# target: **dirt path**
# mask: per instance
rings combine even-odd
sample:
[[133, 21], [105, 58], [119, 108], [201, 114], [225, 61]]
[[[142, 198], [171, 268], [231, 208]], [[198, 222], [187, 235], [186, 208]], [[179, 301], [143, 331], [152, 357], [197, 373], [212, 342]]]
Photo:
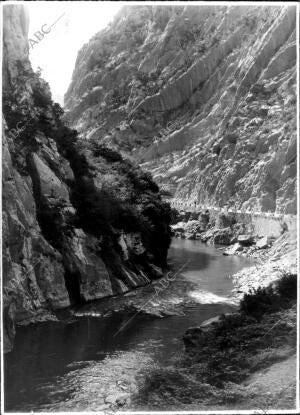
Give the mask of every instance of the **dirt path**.
[[247, 407], [260, 408], [263, 410], [272, 409], [284, 409], [295, 408], [296, 373], [297, 368], [296, 365], [296, 354], [293, 354], [292, 356], [281, 362], [275, 363], [268, 368], [258, 373], [256, 373], [243, 384], [247, 387], [248, 394], [253, 394], [253, 398], [247, 403]]

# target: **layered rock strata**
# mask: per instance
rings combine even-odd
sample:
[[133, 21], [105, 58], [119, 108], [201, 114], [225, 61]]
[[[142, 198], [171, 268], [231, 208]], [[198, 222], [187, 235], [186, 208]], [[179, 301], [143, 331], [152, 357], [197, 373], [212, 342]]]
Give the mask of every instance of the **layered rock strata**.
[[94, 36], [79, 52], [71, 84], [65, 98], [69, 122], [83, 132], [88, 131], [87, 138], [93, 138], [119, 149], [129, 157], [133, 157], [154, 175], [155, 179], [175, 201], [188, 201], [215, 206], [225, 206], [260, 212], [296, 213], [296, 8], [292, 6], [190, 6], [128, 6], [122, 9], [108, 28]]

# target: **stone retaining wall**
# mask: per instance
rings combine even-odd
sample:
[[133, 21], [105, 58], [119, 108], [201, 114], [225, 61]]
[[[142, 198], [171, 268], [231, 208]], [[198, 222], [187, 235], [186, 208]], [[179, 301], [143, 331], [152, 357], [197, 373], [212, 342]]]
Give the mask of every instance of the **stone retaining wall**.
[[276, 213], [272, 212], [257, 212], [238, 210], [227, 208], [222, 208], [205, 205], [201, 205], [191, 202], [175, 201], [170, 201], [171, 206], [179, 211], [184, 211], [194, 213], [199, 213], [208, 210], [211, 215], [216, 215], [221, 212], [225, 214], [233, 214], [236, 218], [237, 222], [246, 223], [249, 232], [255, 236], [262, 236], [279, 237], [284, 230], [297, 230], [297, 215]]

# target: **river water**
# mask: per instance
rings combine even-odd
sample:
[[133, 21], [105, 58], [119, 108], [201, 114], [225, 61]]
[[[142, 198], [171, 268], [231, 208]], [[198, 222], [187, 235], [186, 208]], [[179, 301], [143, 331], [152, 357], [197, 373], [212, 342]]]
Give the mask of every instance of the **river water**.
[[121, 298], [94, 302], [77, 309], [75, 315], [63, 318], [59, 321], [42, 323], [17, 328], [14, 350], [5, 356], [4, 369], [5, 405], [6, 411], [85, 411], [106, 409], [107, 397], [121, 392], [132, 393], [136, 391], [135, 380], [151, 366], [167, 364], [169, 359], [183, 350], [182, 336], [188, 327], [199, 325], [203, 321], [219, 314], [232, 311], [235, 307], [231, 297], [232, 284], [229, 276], [245, 267], [252, 265], [253, 261], [241, 256], [223, 256], [219, 249], [205, 245], [198, 241], [174, 239], [169, 252], [169, 262], [174, 270], [185, 264], [185, 268], [173, 277], [169, 284], [163, 289], [158, 284], [159, 290], [152, 285], [134, 291]]

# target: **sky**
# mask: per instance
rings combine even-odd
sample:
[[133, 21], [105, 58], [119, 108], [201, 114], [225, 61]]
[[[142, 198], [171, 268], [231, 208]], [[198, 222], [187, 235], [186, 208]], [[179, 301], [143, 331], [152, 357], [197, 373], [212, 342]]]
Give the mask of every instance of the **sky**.
[[[42, 78], [46, 80], [49, 84], [52, 92], [53, 100], [63, 105], [63, 97], [70, 83], [78, 51], [95, 34], [99, 31], [105, 28], [122, 6], [120, 3], [116, 2], [92, 1], [93, 2], [75, 1], [61, 1], [55, 2], [34, 1], [25, 3], [29, 13], [30, 22], [29, 25], [29, 55], [34, 71], [39, 67], [42, 69]], [[44, 32], [44, 38], [36, 32]]]

